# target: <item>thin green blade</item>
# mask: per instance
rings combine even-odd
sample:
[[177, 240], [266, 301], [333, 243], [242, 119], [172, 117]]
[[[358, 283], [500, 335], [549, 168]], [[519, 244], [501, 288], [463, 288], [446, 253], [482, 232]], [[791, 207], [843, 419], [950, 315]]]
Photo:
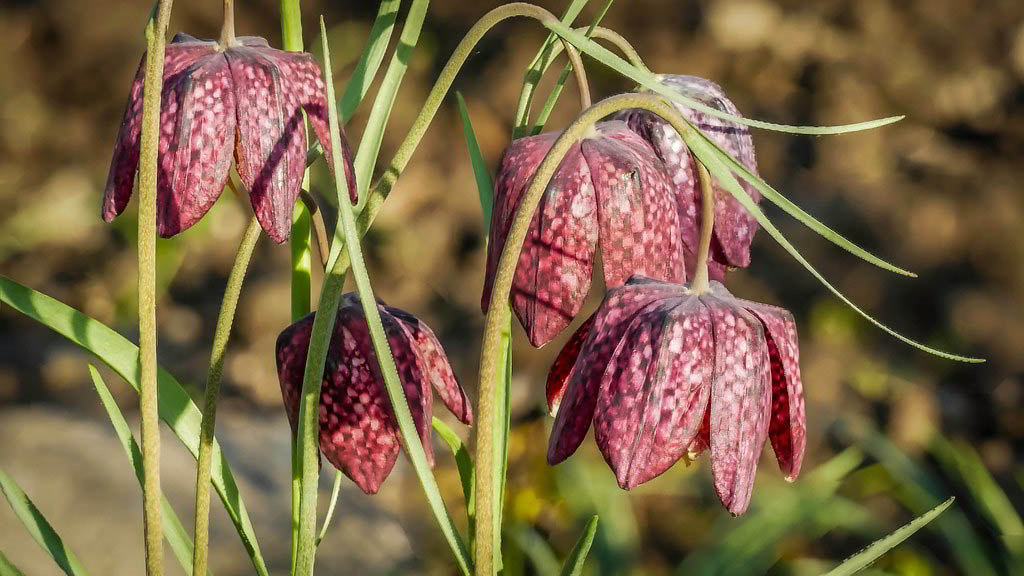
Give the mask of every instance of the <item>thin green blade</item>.
[[849, 576], [866, 568], [883, 555], [901, 543], [936, 518], [954, 502], [954, 497], [951, 498], [887, 536], [877, 541], [848, 559], [823, 576]]
[[480, 203], [482, 208], [485, 234], [489, 232], [493, 203], [493, 183], [487, 163], [482, 154], [469, 114], [468, 108], [461, 93], [456, 92], [456, 96], [459, 113], [478, 191]]
[[[89, 363], [88, 368], [94, 385], [120, 443], [133, 468], [140, 487], [143, 481], [143, 467], [140, 448], [134, 438], [127, 422], [98, 371], [93, 365]], [[189, 576], [192, 574], [193, 542], [166, 497], [162, 496], [162, 520], [165, 536], [178, 562]], [[212, 574], [208, 568], [207, 574]]]
[[475, 518], [475, 501], [474, 496], [475, 474], [470, 452], [456, 432], [444, 422], [435, 416], [431, 421], [434, 429], [449, 447], [455, 459], [465, 500], [470, 535], [473, 533]]
[[563, 566], [561, 573], [562, 576], [580, 576], [595, 537], [598, 525], [599, 517], [596, 515], [591, 517], [569, 555]]
[[[107, 326], [56, 300], [5, 277], [0, 277], [0, 300], [19, 312], [39, 322], [95, 355], [137, 391], [139, 384], [139, 351], [137, 346]], [[169, 372], [159, 367], [158, 376], [160, 416], [195, 458], [198, 452], [199, 432], [202, 415], [185, 390]], [[215, 440], [213, 452], [213, 485], [224, 505], [258, 574], [267, 576], [267, 569], [244, 503], [228, 463]]]
[[377, 15], [372, 25], [368, 41], [347, 84], [344, 92], [338, 102], [339, 118], [344, 125], [351, 118], [369, 90], [384, 58], [397, 18], [397, 14], [400, 7], [400, 0], [382, 0]]
[[64, 543], [43, 515], [15, 481], [1, 469], [0, 472], [0, 489], [6, 497], [12, 509], [34, 540], [46, 551], [67, 576], [87, 576], [88, 573], [72, 551], [66, 547]]
[[24, 575], [0, 550], [0, 576], [24, 576]]

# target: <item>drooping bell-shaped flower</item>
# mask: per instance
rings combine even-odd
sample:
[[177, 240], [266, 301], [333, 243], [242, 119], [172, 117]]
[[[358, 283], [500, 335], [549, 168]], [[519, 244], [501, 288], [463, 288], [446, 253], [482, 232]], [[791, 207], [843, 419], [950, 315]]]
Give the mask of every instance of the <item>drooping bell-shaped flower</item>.
[[[376, 493], [396, 462], [402, 440], [371, 339], [368, 326], [357, 294], [351, 293], [342, 297], [329, 349], [321, 392], [319, 418], [319, 447], [326, 459], [368, 494]], [[440, 343], [430, 328], [409, 313], [378, 303], [381, 318], [415, 425], [429, 461], [434, 462], [430, 439], [433, 404], [433, 389], [459, 420], [468, 425], [473, 420], [469, 401], [456, 379]], [[285, 407], [294, 432], [297, 428], [301, 391], [314, 318], [312, 314], [284, 329], [277, 341], [277, 366]]]
[[804, 452], [806, 427], [796, 328], [792, 316], [785, 309], [735, 298], [720, 283], [712, 281], [708, 292], [697, 293], [684, 286], [634, 277], [626, 285], [610, 291], [594, 316], [576, 332], [554, 365], [548, 381], [548, 402], [557, 412], [548, 452], [549, 463], [556, 464], [570, 456], [579, 446], [593, 421], [596, 442], [622, 488], [629, 489], [660, 475], [681, 458], [692, 458], [709, 447], [714, 486], [722, 502], [732, 514], [742, 514], [749, 504], [758, 461], [767, 438], [787, 479], [798, 477]]
[[[579, 311], [590, 288], [597, 251], [600, 246], [605, 282], [609, 287], [619, 286], [635, 273], [666, 281], [684, 282], [682, 233], [674, 194], [666, 171], [651, 146], [620, 121], [598, 123], [591, 134], [573, 146], [561, 161], [535, 213], [516, 268], [511, 298], [513, 308], [534, 346], [543, 346], [566, 328]], [[503, 154], [497, 176], [482, 307], [486, 312], [499, 261], [513, 220], [533, 176], [560, 133], [547, 133], [513, 141]]]
[[[269, 237], [280, 243], [289, 237], [294, 206], [299, 193], [307, 155], [307, 136], [301, 112], [305, 111], [329, 159], [330, 148], [325, 89], [320, 68], [309, 54], [272, 49], [262, 37], [239, 37], [226, 48], [217, 43], [179, 34], [166, 46], [160, 119], [157, 207], [157, 225], [160, 236], [169, 237], [189, 228], [210, 210], [227, 182], [233, 152], [240, 179], [249, 192], [254, 213]], [[146, 55], [142, 58], [120, 128], [103, 200], [102, 215], [107, 222], [123, 212], [131, 196], [139, 160]], [[343, 154], [350, 193], [355, 199], [356, 189], [349, 149], [342, 133]]]
[[[677, 194], [688, 266], [687, 273], [692, 278], [699, 232], [701, 197], [696, 161], [678, 133], [662, 118], [646, 110], [632, 109], [616, 115], [651, 144], [668, 171]], [[750, 247], [758, 226], [756, 219], [726, 190], [715, 182], [715, 221], [709, 272], [712, 279], [722, 281], [728, 267], [746, 267], [750, 261]], [[752, 139], [748, 127], [709, 115], [701, 111], [675, 104], [676, 108], [720, 147], [752, 172], [757, 174], [757, 165]], [[740, 115], [735, 105], [728, 99], [719, 85], [704, 78], [681, 75], [658, 75], [660, 82], [683, 95], [726, 113]], [[755, 202], [760, 202], [761, 194], [741, 177], [740, 182]]]

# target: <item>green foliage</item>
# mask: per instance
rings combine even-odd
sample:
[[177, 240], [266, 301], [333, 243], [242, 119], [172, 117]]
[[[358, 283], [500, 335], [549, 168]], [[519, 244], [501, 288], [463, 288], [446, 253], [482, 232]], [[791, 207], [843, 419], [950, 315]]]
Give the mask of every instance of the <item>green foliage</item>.
[[87, 576], [88, 573], [72, 551], [66, 547], [64, 543], [43, 515], [15, 481], [1, 469], [0, 472], [0, 489], [4, 494], [15, 514], [35, 541], [45, 550], [67, 576]]

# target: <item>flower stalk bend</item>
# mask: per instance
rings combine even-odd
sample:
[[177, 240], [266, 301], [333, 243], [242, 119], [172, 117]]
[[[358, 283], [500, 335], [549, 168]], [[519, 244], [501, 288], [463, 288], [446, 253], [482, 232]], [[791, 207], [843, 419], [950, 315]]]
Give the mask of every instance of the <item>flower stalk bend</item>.
[[715, 198], [713, 186], [710, 174], [704, 164], [695, 160], [697, 164], [702, 198], [701, 204], [702, 208], [702, 216], [697, 256], [695, 269], [696, 273], [691, 285], [693, 293], [701, 294], [709, 291], [709, 274], [708, 263], [712, 234], [715, 218]]
[[195, 541], [193, 552], [193, 574], [203, 574], [207, 573], [208, 557], [210, 495], [213, 444], [217, 406], [222, 379], [225, 354], [244, 278], [260, 235], [261, 227], [259, 221], [253, 216], [243, 235], [226, 287], [215, 331], [204, 401], [203, 417], [201, 422], [199, 446], [197, 459]]
[[590, 131], [597, 121], [615, 112], [631, 108], [645, 109], [660, 116], [682, 134], [690, 134], [693, 129], [679, 112], [661, 97], [648, 94], [623, 94], [602, 100], [585, 110], [558, 138], [536, 171], [512, 223], [499, 263], [486, 319], [481, 356], [477, 431], [475, 500], [476, 504], [475, 550], [475, 564], [478, 575], [489, 576], [494, 573], [494, 534], [497, 529], [493, 512], [493, 479], [495, 472], [492, 443], [494, 432], [496, 407], [494, 401], [497, 379], [497, 368], [502, 350], [501, 335], [503, 328], [510, 320], [509, 300], [515, 271], [531, 220], [549, 183], [567, 151]]
[[147, 575], [153, 576], [162, 574], [163, 540], [161, 520], [160, 453], [157, 377], [156, 323], [156, 236], [158, 147], [160, 134], [159, 122], [166, 36], [173, 0], [161, 0], [156, 17], [146, 26], [147, 50], [140, 149], [138, 237], [138, 292], [140, 340], [139, 345], [141, 434], [143, 469], [144, 523]]

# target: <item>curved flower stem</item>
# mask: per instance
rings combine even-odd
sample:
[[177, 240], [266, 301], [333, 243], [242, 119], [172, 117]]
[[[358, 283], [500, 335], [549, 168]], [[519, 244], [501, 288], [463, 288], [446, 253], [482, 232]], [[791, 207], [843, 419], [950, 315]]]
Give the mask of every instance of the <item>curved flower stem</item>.
[[326, 267], [328, 261], [330, 246], [322, 213], [316, 200], [311, 193], [303, 188], [300, 193], [300, 198], [309, 213], [316, 236], [321, 264]]
[[[644, 62], [637, 51], [627, 39], [618, 33], [611, 29], [602, 27], [595, 27], [590, 35], [592, 38], [604, 40], [618, 48], [629, 62], [638, 68], [649, 71], [649, 69]], [[576, 32], [585, 32], [587, 28], [580, 28]]]
[[683, 116], [660, 96], [636, 93], [610, 97], [595, 104], [583, 112], [557, 139], [535, 173], [512, 222], [498, 266], [487, 314], [481, 354], [478, 417], [476, 432], [476, 480], [475, 491], [476, 513], [475, 540], [476, 546], [475, 563], [478, 575], [490, 576], [493, 572], [493, 539], [496, 528], [492, 513], [494, 464], [492, 443], [496, 408], [494, 402], [499, 356], [502, 352], [501, 339], [502, 330], [509, 320], [509, 300], [515, 270], [531, 220], [548, 185], [562, 159], [569, 149], [583, 137], [599, 119], [618, 111], [631, 108], [645, 109], [660, 116], [682, 134], [688, 134], [693, 130]]
[[140, 341], [139, 346], [141, 434], [143, 469], [144, 523], [147, 575], [153, 576], [162, 574], [163, 540], [161, 519], [160, 450], [157, 378], [156, 291], [156, 218], [158, 154], [160, 128], [159, 122], [166, 36], [173, 0], [161, 0], [155, 21], [151, 19], [146, 28], [147, 49], [140, 150], [138, 235], [138, 296]]
[[261, 233], [261, 227], [257, 219], [253, 217], [244, 233], [227, 283], [215, 332], [207, 381], [197, 460], [195, 538], [192, 574], [206, 574], [208, 559], [210, 493], [212, 464], [212, 452], [218, 399], [222, 379], [225, 354], [241, 289], [253, 252]]
[[223, 21], [220, 39], [218, 43], [221, 49], [226, 49], [232, 46], [236, 43], [235, 36], [233, 0], [223, 0]]
[[709, 292], [709, 279], [708, 262], [715, 216], [715, 200], [711, 176], [703, 163], [694, 158], [697, 165], [702, 197], [702, 216], [694, 279], [691, 284], [691, 290], [698, 294]]

